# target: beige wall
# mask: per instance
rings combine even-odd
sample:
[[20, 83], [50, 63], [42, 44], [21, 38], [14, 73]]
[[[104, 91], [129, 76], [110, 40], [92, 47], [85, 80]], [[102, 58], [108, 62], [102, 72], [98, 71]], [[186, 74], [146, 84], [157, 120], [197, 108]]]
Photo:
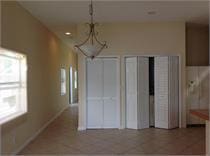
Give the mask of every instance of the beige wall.
[[77, 57], [68, 46], [64, 44], [42, 24], [19, 5], [15, 2], [4, 1], [2, 4], [2, 47], [26, 54], [27, 55], [28, 69], [28, 112], [27, 114], [12, 121], [2, 126], [2, 153], [11, 153], [15, 151], [23, 145], [25, 141], [35, 134], [41, 127], [61, 110], [68, 106], [69, 100], [69, 92], [67, 89], [67, 94], [64, 96], [60, 96], [60, 68], [62, 67], [66, 69], [67, 73], [67, 85], [69, 86], [68, 80], [69, 78], [69, 66], [71, 65], [76, 68], [76, 61]]
[[193, 24], [187, 24], [186, 31], [186, 62], [187, 66], [208, 66], [209, 64], [209, 27], [205, 25]]
[[[121, 79], [121, 93], [120, 91], [121, 99], [121, 128], [125, 127], [125, 81], [124, 70], [125, 72], [124, 63], [124, 56], [129, 55], [175, 55], [180, 56], [181, 62], [181, 88], [180, 92], [181, 98], [181, 105], [182, 113], [180, 118], [182, 118], [182, 127], [185, 127], [186, 122], [185, 93], [186, 95], [185, 86], [185, 48], [185, 23], [181, 22], [156, 22], [154, 23], [124, 23], [114, 24], [110, 23], [104, 24], [99, 27], [100, 39], [107, 41], [108, 49], [104, 50], [101, 55], [108, 56], [116, 56], [120, 59]], [[86, 93], [85, 58], [81, 55], [79, 55], [78, 63], [79, 75], [79, 129], [86, 129]], [[84, 38], [83, 34], [86, 30], [83, 25], [78, 25], [78, 39]]]
[[[1, 10], [2, 12], [1, 4], [2, 2], [0, 0], [0, 47], [1, 45]], [[2, 152], [1, 147], [2, 147], [1, 142], [2, 139], [1, 138], [2, 137], [1, 130], [1, 124], [0, 126], [0, 155], [2, 153], [1, 150]]]

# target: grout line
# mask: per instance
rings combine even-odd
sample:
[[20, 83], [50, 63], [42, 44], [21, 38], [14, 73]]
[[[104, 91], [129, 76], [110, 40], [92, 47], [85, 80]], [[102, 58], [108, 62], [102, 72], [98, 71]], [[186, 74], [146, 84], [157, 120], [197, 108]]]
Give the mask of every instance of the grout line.
[[57, 118], [61, 115], [64, 111], [65, 110], [70, 106], [68, 105], [66, 106], [62, 109], [53, 117], [43, 125], [40, 129], [35, 132], [35, 134], [30, 137], [18, 148], [13, 153], [14, 155], [18, 155], [19, 151], [20, 152], [31, 142], [42, 132]]

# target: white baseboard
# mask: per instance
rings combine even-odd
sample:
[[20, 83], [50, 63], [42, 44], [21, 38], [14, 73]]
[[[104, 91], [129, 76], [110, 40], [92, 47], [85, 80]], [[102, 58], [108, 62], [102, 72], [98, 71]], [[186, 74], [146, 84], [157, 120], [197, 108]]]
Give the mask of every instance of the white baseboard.
[[86, 130], [86, 127], [78, 127], [78, 131], [82, 131]]
[[71, 108], [72, 107], [77, 107], [78, 105], [78, 103], [72, 103], [74, 104], [69, 104]]
[[53, 117], [48, 121], [37, 131], [36, 132], [36, 133], [27, 140], [26, 140], [24, 144], [17, 149], [17, 150], [12, 153], [15, 155], [16, 155], [20, 152], [32, 141], [45, 129], [46, 129], [48, 125], [54, 121], [57, 117], [61, 115], [61, 113], [69, 107], [69, 105], [68, 105], [61, 110]]
[[119, 126], [120, 131], [121, 130], [126, 128], [126, 127], [121, 125], [122, 126]]

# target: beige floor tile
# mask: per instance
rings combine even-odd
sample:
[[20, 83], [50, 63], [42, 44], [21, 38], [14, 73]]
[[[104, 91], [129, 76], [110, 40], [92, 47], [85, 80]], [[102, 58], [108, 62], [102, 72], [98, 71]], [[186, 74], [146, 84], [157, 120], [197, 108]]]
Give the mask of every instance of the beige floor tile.
[[112, 154], [123, 155], [167, 155], [184, 154], [182, 155], [205, 154], [205, 127], [200, 127], [168, 130], [152, 128], [140, 130], [125, 129], [123, 130], [113, 129], [91, 130], [81, 131], [77, 131], [78, 115], [78, 111], [76, 107], [71, 107], [65, 111], [51, 124], [33, 141], [19, 153], [21, 154], [32, 155], [32, 154], [37, 155], [41, 154], [44, 155], [89, 155], [114, 155]]

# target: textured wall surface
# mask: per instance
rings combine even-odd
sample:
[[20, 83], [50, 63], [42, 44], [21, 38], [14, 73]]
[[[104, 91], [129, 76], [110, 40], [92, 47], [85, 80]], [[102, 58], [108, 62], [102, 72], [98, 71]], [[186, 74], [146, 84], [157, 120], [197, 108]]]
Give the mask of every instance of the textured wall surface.
[[67, 84], [69, 87], [69, 69], [70, 65], [76, 68], [77, 58], [76, 54], [66, 45], [62, 42], [51, 32], [47, 28], [24, 9], [16, 2], [12, 1], [2, 1], [2, 47], [16, 51], [27, 55], [28, 71], [28, 113], [7, 123], [2, 126], [2, 153], [10, 154], [17, 150], [47, 122], [61, 110], [68, 106], [69, 102], [69, 90], [67, 89], [66, 95], [62, 96], [60, 94], [60, 68], [66, 68]]
[[[118, 57], [120, 60], [121, 78], [120, 76], [121, 88], [120, 93], [121, 97], [120, 101], [121, 107], [121, 127], [125, 127], [125, 70], [124, 57], [133, 55], [138, 56], [142, 56], [149, 55], [154, 56], [158, 55], [161, 56], [165, 55], [168, 56], [172, 55], [179, 56], [180, 60], [181, 84], [180, 91], [182, 110], [181, 114], [182, 122], [182, 126], [185, 127], [186, 121], [186, 111], [185, 96], [186, 92], [185, 81], [185, 69], [186, 65], [185, 60], [186, 60], [185, 39], [185, 22], [155, 22], [153, 23], [120, 23], [116, 24], [112, 23], [107, 23], [101, 24], [98, 28], [99, 34], [99, 38], [107, 42], [108, 48], [104, 50], [101, 54], [101, 56], [107, 56]], [[85, 129], [86, 125], [86, 69], [85, 58], [81, 55], [79, 55], [78, 63], [79, 75], [79, 129]], [[78, 25], [78, 39], [84, 38], [85, 27], [82, 25]]]
[[186, 29], [186, 62], [187, 66], [208, 66], [209, 64], [209, 27], [207, 26], [195, 24], [187, 24]]

